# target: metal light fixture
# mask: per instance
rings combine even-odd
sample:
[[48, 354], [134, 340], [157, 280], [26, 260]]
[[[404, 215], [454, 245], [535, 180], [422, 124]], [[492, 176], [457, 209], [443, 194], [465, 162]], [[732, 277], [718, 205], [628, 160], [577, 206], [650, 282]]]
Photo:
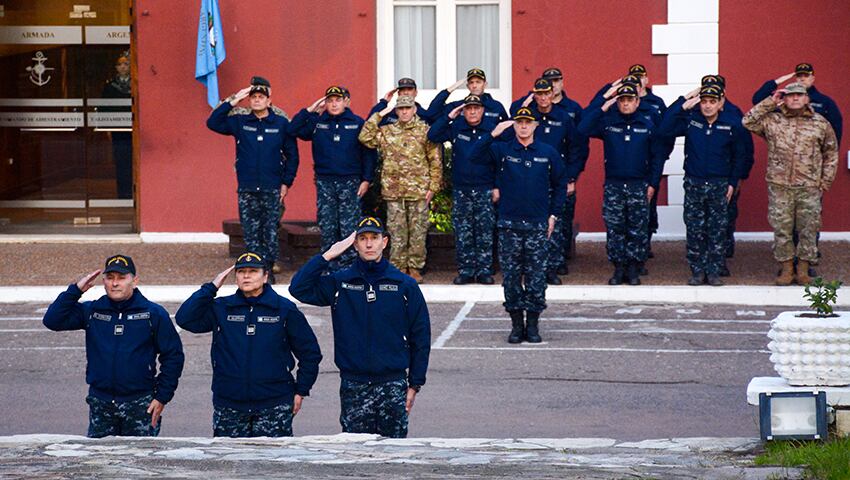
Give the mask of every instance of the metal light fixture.
[[761, 440], [783, 440], [788, 439], [811, 440], [827, 440], [827, 415], [826, 392], [811, 391], [813, 392], [783, 392], [759, 393], [760, 430]]

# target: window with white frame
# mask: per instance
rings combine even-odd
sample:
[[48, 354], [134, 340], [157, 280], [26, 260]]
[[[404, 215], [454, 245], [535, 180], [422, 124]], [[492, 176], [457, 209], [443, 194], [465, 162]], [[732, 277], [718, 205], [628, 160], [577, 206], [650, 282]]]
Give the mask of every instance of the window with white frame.
[[[487, 75], [488, 93], [507, 106], [511, 100], [511, 55], [510, 0], [377, 0], [378, 98], [393, 88], [399, 78], [410, 77], [416, 80], [419, 92], [418, 101], [426, 107], [438, 92], [465, 77], [466, 71], [474, 67], [482, 68]], [[453, 94], [452, 99], [461, 98], [467, 91], [461, 87]]]

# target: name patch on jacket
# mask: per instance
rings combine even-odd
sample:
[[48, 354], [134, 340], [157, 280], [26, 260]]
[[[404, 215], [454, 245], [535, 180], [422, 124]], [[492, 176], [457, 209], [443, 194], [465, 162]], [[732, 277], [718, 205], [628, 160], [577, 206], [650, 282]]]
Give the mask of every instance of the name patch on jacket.
[[327, 124], [325, 124], [317, 123], [316, 126], [317, 129], [328, 129], [331, 127]]
[[563, 122], [557, 121], [549, 121], [548, 123], [552, 126], [562, 126], [563, 124]]
[[635, 128], [632, 130], [636, 133], [648, 133], [649, 131], [648, 129], [644, 128]]
[[243, 129], [249, 131], [257, 131], [257, 128], [255, 127], [247, 126], [243, 126]]
[[522, 159], [520, 158], [510, 156], [506, 156], [505, 159], [507, 161], [515, 163], [522, 163]]
[[823, 104], [821, 103], [810, 102], [810, 105], [814, 108], [821, 109], [823, 108]]
[[143, 312], [141, 313], [131, 314], [127, 315], [127, 320], [136, 320], [148, 319], [152, 318], [150, 312]]
[[238, 322], [244, 322], [247, 316], [243, 315], [228, 315], [227, 317], [227, 321]]
[[260, 323], [275, 323], [279, 322], [280, 318], [279, 316], [259, 316], [256, 320]]
[[610, 126], [606, 128], [608, 129], [608, 130], [615, 133], [622, 133], [624, 129], [617, 127]]
[[359, 126], [356, 124], [352, 124], [348, 125], [344, 125], [344, 129], [357, 129]]
[[703, 124], [702, 123], [691, 120], [690, 123], [690, 125], [701, 129], [703, 128]]
[[724, 130], [731, 131], [731, 126], [725, 125], [719, 125], [715, 128], [717, 128], [717, 130]]
[[342, 288], [352, 290], [363, 291], [364, 289], [364, 285], [360, 285], [352, 284], [346, 282], [342, 282], [341, 285]]
[[545, 163], [549, 162], [549, 161], [548, 157], [534, 157], [533, 160], [535, 162], [541, 163]]
[[458, 139], [467, 141], [471, 141], [471, 137], [462, 134], [458, 134], [457, 137]]
[[101, 314], [102, 313], [93, 312], [92, 317], [98, 320], [105, 321], [111, 321], [112, 317], [111, 315]]
[[494, 117], [498, 117], [499, 115], [499, 113], [495, 112], [485, 112], [484, 114], [485, 116]]
[[379, 291], [398, 291], [398, 285], [392, 284], [381, 284], [383, 285], [379, 285]]
[[265, 133], [279, 133], [279, 129], [265, 129]]

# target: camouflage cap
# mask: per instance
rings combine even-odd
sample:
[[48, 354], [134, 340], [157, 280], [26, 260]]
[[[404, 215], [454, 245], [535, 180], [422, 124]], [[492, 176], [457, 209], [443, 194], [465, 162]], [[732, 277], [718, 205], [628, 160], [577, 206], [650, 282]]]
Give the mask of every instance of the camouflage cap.
[[414, 97], [409, 95], [403, 95], [398, 97], [395, 106], [397, 108], [414, 107], [416, 106]]
[[806, 86], [801, 83], [794, 82], [796, 83], [791, 83], [786, 86], [784, 90], [786, 94], [807, 94], [807, 90]]
[[255, 93], [261, 93], [267, 96], [270, 96], [270, 91], [271, 87], [269, 81], [263, 77], [257, 76], [253, 76], [251, 79], [251, 89], [248, 95], [252, 95]]

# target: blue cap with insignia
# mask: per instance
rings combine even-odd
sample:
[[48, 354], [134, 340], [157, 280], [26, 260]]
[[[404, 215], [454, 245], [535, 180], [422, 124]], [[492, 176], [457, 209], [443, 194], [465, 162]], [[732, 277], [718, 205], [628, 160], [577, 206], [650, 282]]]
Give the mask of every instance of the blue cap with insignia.
[[513, 120], [517, 121], [518, 120], [526, 120], [535, 121], [536, 119], [531, 109], [527, 107], [521, 107], [515, 112], [513, 116]]
[[115, 255], [108, 258], [105, 263], [105, 267], [103, 273], [115, 272], [123, 274], [136, 274], [136, 269], [132, 258], [126, 255], [119, 255]]
[[235, 265], [235, 269], [246, 268], [265, 268], [266, 265], [261, 255], [251, 252], [245, 252], [236, 259]]
[[357, 225], [356, 234], [368, 232], [380, 234], [384, 234], [385, 232], [382, 224], [379, 219], [371, 216], [367, 216], [360, 219]]

